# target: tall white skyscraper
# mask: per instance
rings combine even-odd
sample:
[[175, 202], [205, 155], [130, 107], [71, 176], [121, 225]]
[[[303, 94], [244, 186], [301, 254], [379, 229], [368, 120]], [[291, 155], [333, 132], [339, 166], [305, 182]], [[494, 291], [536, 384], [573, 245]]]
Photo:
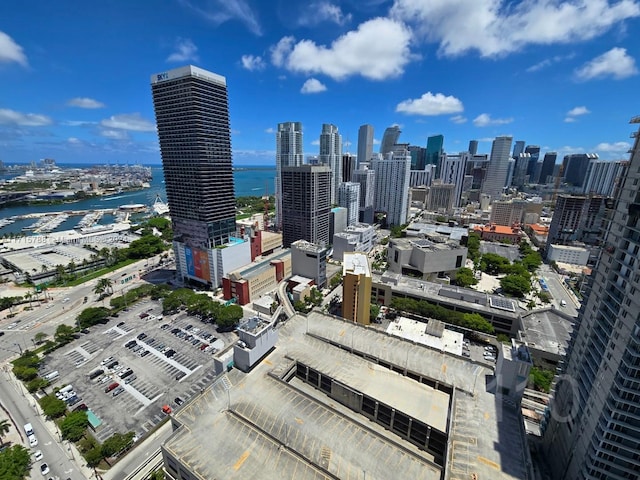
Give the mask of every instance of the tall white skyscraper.
[[462, 152], [456, 155], [449, 155], [443, 154], [441, 157], [440, 166], [440, 178], [443, 184], [455, 184], [454, 192], [453, 207], [460, 207], [460, 201], [463, 190], [465, 173], [467, 164], [471, 157], [470, 152]]
[[338, 190], [338, 205], [347, 209], [347, 226], [355, 225], [358, 221], [360, 201], [360, 184], [353, 182], [344, 182], [339, 185]]
[[385, 158], [380, 157], [371, 161], [371, 166], [375, 173], [375, 186], [374, 203], [376, 212], [386, 212], [388, 226], [403, 225], [407, 219], [411, 158], [409, 151], [403, 148], [396, 150]]
[[493, 143], [487, 173], [482, 189], [482, 193], [489, 195], [492, 201], [499, 199], [504, 191], [509, 171], [509, 163], [511, 148], [513, 137], [509, 136], [496, 137]]
[[275, 181], [276, 197], [276, 223], [278, 229], [282, 229], [282, 184], [281, 175], [283, 167], [294, 166], [301, 166], [303, 163], [303, 134], [301, 122], [286, 122], [278, 124], [276, 135], [276, 177]]
[[608, 161], [596, 159], [592, 159], [587, 170], [583, 191], [586, 194], [598, 194], [608, 196], [613, 194], [616, 183], [619, 182], [628, 164], [626, 161]]
[[321, 163], [330, 167], [332, 174], [332, 179], [330, 203], [334, 205], [337, 201], [337, 189], [339, 184], [342, 183], [342, 138], [338, 131], [338, 127], [331, 124], [323, 124], [320, 136], [320, 140], [319, 159]]
[[360, 193], [359, 197], [360, 201], [360, 206], [359, 221], [368, 224], [373, 224], [374, 218], [374, 203], [375, 181], [375, 172], [367, 167], [363, 165], [352, 173], [352, 182], [360, 184]]
[[358, 138], [357, 163], [358, 169], [362, 163], [370, 161], [373, 153], [373, 143], [374, 129], [372, 125], [365, 124], [359, 127]]

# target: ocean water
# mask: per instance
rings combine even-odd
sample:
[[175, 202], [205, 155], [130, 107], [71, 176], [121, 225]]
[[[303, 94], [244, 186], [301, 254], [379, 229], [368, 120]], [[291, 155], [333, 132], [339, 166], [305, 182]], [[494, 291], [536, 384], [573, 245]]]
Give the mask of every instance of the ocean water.
[[[151, 166], [152, 172], [152, 180], [148, 189], [88, 199], [60, 205], [21, 206], [15, 207], [0, 208], [0, 218], [6, 218], [16, 215], [25, 215], [30, 213], [51, 212], [60, 212], [70, 210], [83, 210], [116, 208], [125, 204], [139, 204], [152, 205], [158, 196], [165, 202], [167, 201], [162, 166]], [[273, 196], [274, 192], [275, 166], [238, 166], [234, 171], [234, 184], [236, 197], [243, 196], [261, 196], [267, 193]], [[0, 229], [0, 234], [21, 232], [22, 228], [30, 225], [36, 221], [28, 218], [27, 220], [19, 220], [12, 224]], [[55, 230], [67, 230], [73, 228], [80, 220], [82, 216], [72, 216]], [[110, 223], [114, 218], [109, 215], [104, 215], [99, 224]], [[61, 164], [61, 167], [87, 168], [93, 165], [69, 165]], [[3, 175], [2, 178], [11, 178]]]

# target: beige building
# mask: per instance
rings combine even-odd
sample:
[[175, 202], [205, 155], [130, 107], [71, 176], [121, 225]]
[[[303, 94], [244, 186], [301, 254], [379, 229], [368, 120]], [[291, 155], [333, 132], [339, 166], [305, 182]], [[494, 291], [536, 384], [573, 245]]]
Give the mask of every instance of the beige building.
[[342, 315], [344, 318], [364, 325], [370, 325], [371, 285], [372, 279], [367, 255], [364, 253], [344, 253], [343, 262], [343, 292]]

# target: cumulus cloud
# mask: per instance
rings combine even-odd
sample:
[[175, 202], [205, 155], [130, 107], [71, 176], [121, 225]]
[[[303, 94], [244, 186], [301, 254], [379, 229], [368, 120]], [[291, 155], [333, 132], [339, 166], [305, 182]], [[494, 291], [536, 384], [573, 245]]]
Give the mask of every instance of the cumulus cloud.
[[401, 102], [396, 106], [396, 112], [405, 113], [405, 114], [431, 116], [458, 113], [464, 110], [462, 102], [457, 98], [453, 96], [446, 96], [441, 93], [435, 93], [428, 92], [423, 94], [420, 98], [414, 99], [408, 99]]
[[[179, 0], [181, 4], [195, 12], [201, 17], [212, 24], [216, 27], [230, 20], [238, 20], [244, 24], [251, 32], [258, 36], [262, 34], [262, 30], [256, 14], [247, 3], [245, 0], [196, 0], [192, 1], [186, 0]], [[205, 4], [202, 8], [200, 4]]]
[[571, 59], [576, 55], [570, 54], [568, 55], [557, 55], [543, 60], [527, 68], [526, 71], [530, 73], [538, 71], [560, 62]]
[[100, 132], [100, 135], [106, 138], [117, 140], [126, 140], [130, 138], [126, 130], [106, 129], [103, 128]]
[[[475, 51], [484, 57], [493, 57], [519, 51], [528, 45], [568, 44], [595, 38], [625, 20], [640, 16], [640, 5], [634, 0], [621, 0], [613, 3], [608, 0], [574, 0], [570, 2], [543, 0], [532, 0], [514, 3], [507, 0], [432, 0], [428, 1], [406, 0], [395, 0], [390, 16], [408, 23], [423, 40], [439, 44], [439, 54], [453, 56]], [[473, 28], [468, 27], [473, 21]]]
[[266, 66], [266, 64], [261, 56], [243, 55], [241, 58], [242, 67], [250, 71], [263, 70]]
[[610, 50], [586, 63], [575, 72], [576, 78], [583, 81], [594, 79], [609, 77], [616, 79], [623, 79], [638, 74], [638, 70], [635, 63], [635, 59], [628, 55], [625, 48], [615, 47]]
[[69, 137], [67, 140], [68, 143], [72, 145], [81, 145], [82, 143], [83, 142], [79, 139], [75, 137]]
[[0, 125], [21, 126], [42, 126], [49, 125], [53, 122], [48, 116], [40, 114], [18, 112], [10, 109], [0, 109]]
[[478, 127], [483, 127], [495, 125], [499, 125], [508, 124], [513, 122], [513, 118], [501, 118], [493, 119], [490, 115], [486, 113], [482, 113], [473, 120], [474, 125]]
[[604, 142], [597, 145], [593, 150], [606, 153], [625, 153], [631, 148], [631, 144], [628, 142], [620, 141], [618, 142], [610, 143]]
[[87, 109], [96, 109], [106, 107], [103, 103], [94, 99], [86, 97], [76, 97], [71, 99], [67, 102], [67, 106], [82, 108]]
[[308, 74], [323, 74], [339, 81], [353, 75], [359, 75], [372, 80], [381, 80], [402, 75], [405, 66], [412, 58], [410, 50], [411, 32], [403, 23], [386, 18], [374, 18], [359, 25], [357, 29], [348, 32], [337, 39], [330, 46], [318, 45], [313, 40], [301, 40], [294, 45], [294, 37], [283, 37], [272, 50], [272, 62], [277, 66], [283, 66], [292, 71]]
[[576, 117], [584, 115], [591, 113], [586, 106], [577, 106], [567, 112], [566, 116], [564, 120], [567, 123], [572, 123], [576, 121]]
[[272, 127], [268, 127], [270, 128], [265, 129], [265, 133], [272, 134], [276, 133], [276, 129]]
[[326, 21], [334, 23], [341, 26], [351, 21], [351, 14], [344, 14], [339, 6], [326, 1], [322, 1], [318, 2], [312, 2], [298, 15], [297, 22], [298, 26], [313, 26]]
[[458, 124], [462, 124], [467, 122], [467, 118], [461, 115], [456, 115], [450, 118], [450, 120], [454, 123]]
[[155, 124], [141, 117], [139, 113], [133, 113], [131, 114], [125, 114], [115, 115], [101, 121], [100, 125], [108, 129], [115, 129], [144, 132], [152, 132], [156, 130]]
[[309, 78], [311, 79], [306, 80], [301, 89], [301, 93], [306, 94], [318, 93], [326, 91], [327, 87], [318, 80], [314, 78]]
[[182, 38], [178, 38], [176, 41], [174, 53], [173, 51], [166, 60], [168, 62], [181, 62], [198, 61], [199, 59], [197, 52], [198, 48], [190, 39]]
[[28, 64], [27, 58], [22, 47], [15, 42], [11, 37], [0, 30], [0, 63], [10, 63], [14, 62], [26, 67]]

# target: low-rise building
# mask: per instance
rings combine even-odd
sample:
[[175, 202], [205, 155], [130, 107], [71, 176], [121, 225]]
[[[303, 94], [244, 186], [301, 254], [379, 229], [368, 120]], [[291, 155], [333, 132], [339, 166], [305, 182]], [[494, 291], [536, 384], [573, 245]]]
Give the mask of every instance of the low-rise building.
[[326, 263], [328, 248], [324, 246], [319, 246], [303, 240], [299, 240], [291, 244], [291, 252], [292, 274], [301, 276], [313, 279], [318, 288], [323, 288], [327, 282], [326, 271]]
[[363, 252], [368, 253], [374, 246], [376, 238], [376, 230], [372, 225], [364, 224], [358, 224], [347, 227], [344, 232], [333, 235], [333, 259], [342, 261], [344, 253], [349, 252]]
[[449, 279], [454, 278], [457, 270], [465, 265], [467, 257], [467, 248], [462, 246], [457, 241], [449, 240], [438, 242], [426, 239], [404, 238], [390, 240], [388, 245], [387, 256], [390, 271], [401, 274], [432, 281], [440, 280], [448, 282]]
[[489, 224], [482, 226], [474, 226], [474, 232], [478, 234], [482, 240], [515, 243], [513, 244], [520, 243], [523, 233], [519, 226], [516, 225], [512, 226], [505, 226]]
[[558, 263], [563, 263], [575, 265], [586, 266], [588, 263], [590, 255], [590, 249], [584, 247], [564, 245], [558, 245], [552, 244], [547, 246], [547, 261], [554, 261]]
[[274, 327], [273, 322], [256, 317], [252, 317], [239, 325], [236, 331], [239, 337], [239, 339], [233, 347], [234, 351], [233, 356], [234, 366], [244, 372], [247, 372], [263, 358], [274, 348], [278, 338], [278, 332]]

